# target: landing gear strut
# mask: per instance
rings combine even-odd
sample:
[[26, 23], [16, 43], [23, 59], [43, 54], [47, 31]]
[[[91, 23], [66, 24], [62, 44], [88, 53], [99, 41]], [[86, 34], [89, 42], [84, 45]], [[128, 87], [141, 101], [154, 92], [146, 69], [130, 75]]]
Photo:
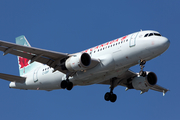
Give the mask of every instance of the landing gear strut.
[[73, 88], [73, 83], [69, 81], [69, 77], [67, 77], [65, 81], [64, 79], [61, 83], [61, 88], [63, 89], [67, 88], [65, 89], [70, 90]]
[[146, 76], [146, 72], [142, 70], [144, 69], [142, 68], [146, 67], [144, 65], [146, 64], [146, 60], [140, 60], [140, 64], [139, 64], [141, 68], [141, 72], [140, 70], [139, 75], [145, 77]]
[[116, 94], [113, 93], [113, 90], [115, 86], [114, 85], [114, 81], [118, 78], [112, 78], [111, 81], [110, 92], [108, 92], [104, 95], [104, 99], [107, 101], [115, 102], [117, 98]]

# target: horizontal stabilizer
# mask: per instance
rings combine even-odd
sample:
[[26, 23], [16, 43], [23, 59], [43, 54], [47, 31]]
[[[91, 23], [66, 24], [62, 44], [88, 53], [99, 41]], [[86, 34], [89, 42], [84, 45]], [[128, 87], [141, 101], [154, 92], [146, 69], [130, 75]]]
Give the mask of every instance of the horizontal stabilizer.
[[1, 73], [0, 74], [0, 79], [3, 79], [11, 82], [15, 82], [24, 83], [26, 79], [27, 78], [23, 77], [12, 75]]

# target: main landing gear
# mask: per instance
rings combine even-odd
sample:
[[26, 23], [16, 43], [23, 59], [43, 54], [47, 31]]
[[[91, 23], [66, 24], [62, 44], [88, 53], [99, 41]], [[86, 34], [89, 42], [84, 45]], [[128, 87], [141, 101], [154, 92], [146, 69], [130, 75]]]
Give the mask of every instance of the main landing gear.
[[104, 96], [104, 99], [107, 101], [115, 102], [117, 98], [116, 94], [113, 93], [113, 88], [114, 90], [115, 84], [114, 83], [117, 78], [113, 78], [109, 81], [111, 82], [110, 91], [111, 92], [107, 92]]
[[146, 64], [146, 60], [140, 60], [140, 64], [139, 64], [141, 68], [141, 72], [140, 70], [139, 75], [145, 77], [146, 76], [146, 72], [142, 70], [144, 69], [142, 68], [146, 67], [144, 65]]
[[73, 83], [69, 81], [69, 77], [67, 77], [65, 81], [64, 79], [61, 83], [61, 88], [64, 89], [71, 90], [73, 87]]

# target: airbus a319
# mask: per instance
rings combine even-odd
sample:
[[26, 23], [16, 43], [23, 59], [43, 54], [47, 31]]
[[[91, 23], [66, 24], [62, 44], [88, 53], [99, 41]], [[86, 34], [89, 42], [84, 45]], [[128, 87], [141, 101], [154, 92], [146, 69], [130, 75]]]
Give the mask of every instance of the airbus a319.
[[[28, 90], [44, 90], [49, 91], [57, 89], [64, 89], [71, 90], [75, 86], [83, 86], [95, 84], [101, 84], [110, 85], [110, 91], [104, 94], [104, 99], [107, 101], [115, 102], [117, 98], [116, 94], [113, 93], [114, 88], [120, 85], [126, 87], [125, 91], [126, 90], [131, 89], [140, 90], [140, 93], [148, 92], [149, 89], [161, 92], [164, 94], [169, 90], [156, 84], [157, 82], [157, 77], [155, 73], [148, 71], [144, 71], [143, 69], [146, 62], [160, 55], [168, 49], [170, 42], [166, 37], [161, 36], [159, 32], [151, 30], [147, 30], [145, 31], [139, 31], [111, 41], [77, 53], [69, 54], [47, 50], [31, 47], [24, 35], [20, 36], [16, 38], [16, 43], [17, 44], [3, 41], [0, 41], [0, 50], [3, 51], [3, 55], [12, 54], [18, 56], [19, 72], [20, 76], [11, 75], [2, 73], [0, 73], [0, 78], [5, 80], [10, 81], [9, 87], [12, 88]], [[129, 70], [130, 67], [137, 65], [138, 63], [140, 66], [140, 72], [136, 73]]]

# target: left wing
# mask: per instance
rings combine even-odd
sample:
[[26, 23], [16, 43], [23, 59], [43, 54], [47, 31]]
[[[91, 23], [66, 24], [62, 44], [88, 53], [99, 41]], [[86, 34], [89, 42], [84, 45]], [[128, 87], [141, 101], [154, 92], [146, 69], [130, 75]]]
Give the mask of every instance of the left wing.
[[37, 48], [33, 47], [24, 46], [8, 42], [2, 41], [0, 39], [0, 51], [2, 51], [5, 53], [2, 55], [5, 55], [9, 53], [15, 55], [23, 57], [31, 60], [31, 62], [32, 62], [36, 61], [41, 63], [46, 64], [51, 67], [64, 73], [68, 72], [66, 71], [68, 70], [62, 70], [60, 66], [58, 66], [59, 62], [64, 59], [69, 57], [72, 56], [66, 53], [63, 53], [51, 51]]
[[[116, 86], [119, 85], [129, 88], [129, 89], [133, 89], [133, 87], [131, 83], [133, 78], [137, 77], [137, 74], [129, 70], [126, 71], [121, 75], [117, 78], [116, 85]], [[155, 86], [149, 88], [152, 90], [154, 90], [159, 92], [163, 92], [163, 97], [168, 90], [169, 92], [169, 90], [158, 85], [153, 85]], [[107, 81], [104, 81], [98, 84], [103, 84], [110, 85], [110, 83], [111, 85], [110, 80], [105, 80]]]
[[[18, 56], [22, 56], [20, 57], [26, 58], [31, 60], [31, 63], [35, 61], [45, 64], [55, 69], [54, 70], [54, 71], [57, 70], [63, 73], [68, 74], [66, 73], [73, 74], [75, 73], [73, 72], [69, 72], [68, 70], [62, 69], [62, 65], [66, 60], [68, 58], [74, 55], [75, 54], [70, 54], [58, 52], [42, 49], [33, 47], [25, 46], [21, 45], [0, 40], [0, 51], [2, 51], [5, 53], [2, 55], [5, 55], [9, 53]], [[99, 62], [98, 60], [92, 58], [91, 61], [91, 63], [88, 69], [90, 69], [96, 66]]]

